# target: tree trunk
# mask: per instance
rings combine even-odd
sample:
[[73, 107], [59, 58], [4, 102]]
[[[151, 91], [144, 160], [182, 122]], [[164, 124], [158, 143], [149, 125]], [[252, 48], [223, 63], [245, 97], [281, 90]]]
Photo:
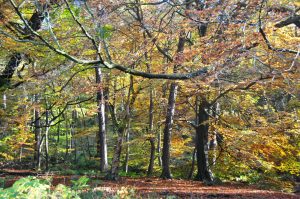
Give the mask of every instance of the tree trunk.
[[[199, 125], [198, 112], [199, 108], [200, 98], [199, 96], [196, 96], [195, 103], [195, 118], [194, 122], [196, 124], [192, 127], [198, 126]], [[194, 169], [196, 157], [197, 150], [195, 146], [192, 157], [192, 166], [189, 174], [188, 179], [191, 179], [193, 176]], [[195, 138], [196, 140], [195, 136], [193, 139], [194, 143], [196, 143], [196, 142]]]
[[157, 153], [159, 166], [162, 166], [162, 162], [161, 151], [161, 128], [159, 128], [157, 138]]
[[3, 109], [5, 110], [7, 107], [7, 97], [5, 93], [3, 95]]
[[125, 129], [122, 128], [118, 129], [118, 135], [117, 142], [115, 147], [114, 152], [110, 174], [108, 177], [108, 179], [114, 180], [118, 180], [119, 176], [119, 171], [120, 161], [122, 149], [123, 139], [124, 130]]
[[13, 54], [6, 66], [4, 70], [0, 76], [0, 88], [6, 85], [9, 85], [11, 79], [15, 71], [21, 62], [22, 61], [22, 57], [20, 53], [17, 53]]
[[208, 144], [209, 116], [205, 109], [209, 108], [208, 107], [208, 104], [206, 100], [202, 98], [201, 104], [200, 102], [198, 111], [197, 115], [198, 119], [198, 124], [196, 128], [196, 132], [195, 145], [197, 152], [197, 164], [198, 172], [196, 176], [196, 180], [210, 182], [214, 179], [212, 179], [212, 174], [209, 167], [208, 156]]
[[150, 153], [150, 157], [149, 164], [147, 172], [147, 176], [150, 177], [152, 175], [153, 171], [155, 156], [155, 140], [154, 138], [150, 138], [149, 140], [151, 148]]
[[46, 110], [46, 123], [45, 138], [45, 163], [46, 171], [48, 171], [49, 167], [49, 132], [50, 128], [49, 117], [49, 112], [50, 111]]
[[189, 174], [188, 179], [192, 179], [194, 171], [195, 164], [195, 160], [196, 154], [197, 153], [196, 148], [194, 148], [192, 158], [192, 162], [191, 169]]
[[105, 103], [103, 91], [103, 85], [101, 69], [97, 67], [96, 69], [95, 67], [96, 82], [98, 85], [97, 95], [98, 111], [98, 128], [99, 126], [98, 135], [98, 139], [97, 148], [99, 153], [100, 161], [100, 171], [104, 172], [105, 171], [106, 171], [108, 166], [107, 153], [106, 131], [105, 114]]
[[69, 148], [68, 134], [69, 130], [68, 118], [66, 118], [64, 117], [66, 122], [64, 123], [66, 124], [65, 129], [66, 129], [65, 132], [65, 160], [66, 160], [68, 156], [70, 146]]
[[[41, 139], [41, 127], [40, 116], [40, 112], [38, 108], [35, 108], [34, 111], [34, 127], [35, 141], [35, 145], [34, 149], [35, 153], [34, 157], [36, 165], [37, 170], [40, 170], [39, 166], [41, 163], [40, 145]], [[38, 103], [38, 95], [35, 95], [34, 97], [35, 102]]]
[[122, 150], [123, 138], [125, 131], [129, 131], [130, 129], [131, 111], [131, 107], [134, 103], [137, 95], [131, 96], [131, 94], [135, 94], [133, 88], [133, 76], [130, 76], [130, 84], [128, 92], [126, 105], [125, 109], [126, 113], [122, 123], [120, 124], [117, 119], [116, 114], [116, 110], [115, 105], [111, 105], [110, 107], [110, 111], [113, 123], [114, 128], [115, 127], [118, 134], [117, 142], [115, 147], [114, 152], [112, 163], [112, 166], [109, 175], [105, 176], [109, 179], [114, 180], [118, 180], [119, 175], [120, 159]]
[[77, 157], [78, 150], [77, 147], [77, 139], [75, 137], [75, 132], [76, 134], [75, 130], [77, 122], [78, 116], [77, 112], [78, 111], [74, 110], [72, 112], [72, 119], [70, 127], [70, 137], [71, 135], [70, 141], [71, 145], [74, 150], [74, 163], [76, 163], [78, 158]]
[[[130, 86], [129, 86], [127, 98], [125, 110], [126, 112], [125, 120], [124, 118], [127, 127], [126, 132], [126, 141], [127, 145], [126, 148], [125, 165], [125, 170], [126, 174], [128, 172], [129, 156], [129, 149], [130, 151], [129, 145], [129, 141], [131, 122], [131, 103], [134, 103], [130, 101], [132, 100], [136, 100], [130, 95], [132, 95], [134, 91], [133, 90], [133, 76], [130, 76]], [[132, 97], [132, 99], [130, 98]]]
[[[149, 101], [149, 126], [148, 133], [150, 136], [156, 136], [154, 135], [153, 135], [154, 123], [154, 106], [153, 93], [153, 89], [152, 82], [150, 79]], [[155, 139], [154, 137], [150, 137], [149, 142], [150, 140], [150, 146], [151, 146], [149, 163], [147, 172], [147, 176], [151, 176], [153, 172], [154, 163], [155, 157]], [[147, 62], [147, 66], [148, 72], [151, 72], [151, 69], [149, 64]], [[145, 53], [145, 58], [148, 59], [147, 53]]]
[[126, 134], [125, 139], [126, 145], [127, 143], [126, 148], [125, 162], [124, 169], [125, 173], [128, 173], [129, 157], [129, 153], [130, 147], [129, 148], [130, 133], [130, 126], [129, 124]]
[[[212, 165], [216, 165], [215, 164], [217, 160], [217, 151], [218, 141], [217, 137], [220, 136], [216, 129], [213, 129], [213, 135], [209, 145], [209, 150], [212, 150], [213, 151], [212, 160]], [[219, 103], [215, 103], [213, 107], [213, 115], [215, 119], [215, 124], [217, 124], [220, 112], [220, 105]]]
[[[171, 134], [173, 123], [173, 119], [175, 111], [175, 104], [178, 86], [176, 82], [172, 82], [170, 87], [170, 91], [169, 95], [167, 112], [164, 131], [163, 140], [162, 162], [162, 171], [161, 178], [168, 179], [172, 178], [171, 177], [170, 168], [169, 169], [170, 155], [170, 148]], [[180, 33], [177, 50], [177, 54], [175, 60], [177, 62], [173, 70], [174, 73], [177, 73], [178, 69], [183, 58], [182, 55], [183, 52], [186, 39], [185, 38], [185, 33], [186, 32], [182, 31]]]
[[171, 175], [169, 166], [170, 158], [170, 150], [171, 134], [175, 109], [175, 103], [177, 92], [178, 85], [176, 83], [172, 83], [170, 89], [170, 90], [167, 113], [164, 131], [163, 140], [162, 160], [162, 171], [161, 178], [168, 179], [172, 178]]
[[[14, 73], [18, 67], [22, 60], [22, 54], [20, 53], [14, 53], [11, 57], [8, 63], [0, 76], [0, 88], [6, 85], [9, 85], [11, 79]], [[44, 18], [44, 11], [42, 10], [37, 10], [37, 11], [33, 13], [31, 17], [28, 21], [28, 23], [34, 31], [36, 31], [40, 29]], [[31, 32], [28, 30], [29, 29], [25, 27], [23, 30], [20, 30], [20, 33], [27, 36], [24, 37], [24, 39], [33, 39], [32, 35], [28, 34]]]

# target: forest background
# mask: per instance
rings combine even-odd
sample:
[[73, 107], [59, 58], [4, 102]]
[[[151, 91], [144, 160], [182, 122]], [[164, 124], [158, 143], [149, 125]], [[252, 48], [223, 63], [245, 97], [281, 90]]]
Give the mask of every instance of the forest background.
[[33, 169], [39, 172], [57, 172], [61, 174], [98, 175], [117, 181], [122, 176], [140, 177], [145, 176], [155, 176], [165, 179], [177, 178], [198, 180], [208, 184], [217, 184], [223, 182], [244, 182], [278, 190], [293, 191], [299, 179], [300, 165], [299, 107], [300, 103], [299, 47], [300, 3], [292, 0], [271, 1], [267, 0], [225, 0], [144, 0], [118, 1], [100, 0], [91, 1], [27, 0], [0, 0], [0, 89], [1, 97], [0, 120], [0, 152], [1, 168]]

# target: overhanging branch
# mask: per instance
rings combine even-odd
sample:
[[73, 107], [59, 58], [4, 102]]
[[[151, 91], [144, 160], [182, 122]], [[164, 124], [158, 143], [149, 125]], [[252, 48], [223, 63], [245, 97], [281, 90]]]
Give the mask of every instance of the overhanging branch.
[[118, 70], [132, 75], [139, 76], [152, 79], [161, 79], [180, 80], [184, 80], [189, 79], [207, 74], [207, 68], [204, 68], [197, 71], [191, 73], [181, 74], [156, 74], [139, 71], [128, 67], [117, 64], [104, 62], [100, 59], [101, 60], [84, 60], [73, 56], [62, 50], [58, 49], [52, 45], [38, 33], [30, 26], [28, 22], [18, 8], [18, 7], [14, 1], [15, 0], [9, 0], [10, 2], [17, 14], [23, 22], [26, 27], [30, 32], [33, 35], [40, 39], [42, 43], [50, 49], [55, 52], [59, 55], [63, 56], [68, 59], [75, 62], [76, 63], [86, 65], [99, 65], [105, 68], [110, 69], [116, 69]]

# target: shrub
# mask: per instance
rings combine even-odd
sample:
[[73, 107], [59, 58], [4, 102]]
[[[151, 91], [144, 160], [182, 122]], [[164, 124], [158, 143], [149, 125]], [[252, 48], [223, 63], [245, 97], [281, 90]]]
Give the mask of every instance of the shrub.
[[51, 189], [51, 185], [50, 180], [39, 179], [35, 177], [30, 176], [25, 178], [20, 179], [14, 183], [12, 187], [5, 189], [0, 189], [0, 198], [11, 199], [24, 199], [28, 198], [51, 199], [57, 199], [55, 198], [64, 199], [68, 199], [73, 198], [71, 199], [90, 198], [100, 198], [102, 195], [102, 193], [98, 191], [96, 192], [90, 189], [88, 185], [89, 177], [88, 179], [85, 175], [77, 180], [72, 181], [73, 185], [72, 187], [68, 187], [64, 185], [60, 184], [53, 189]]

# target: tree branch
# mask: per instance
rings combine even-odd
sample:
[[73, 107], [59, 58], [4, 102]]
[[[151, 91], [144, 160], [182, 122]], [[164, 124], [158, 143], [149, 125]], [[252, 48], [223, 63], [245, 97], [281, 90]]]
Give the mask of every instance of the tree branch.
[[293, 24], [295, 24], [299, 29], [300, 27], [300, 15], [293, 15], [295, 16], [290, 16], [290, 17], [274, 25], [276, 26], [274, 27], [281, 28], [288, 25]]
[[265, 33], [261, 27], [260, 26], [259, 31], [261, 34], [264, 40], [268, 47], [268, 49], [278, 52], [288, 53], [297, 54], [297, 51], [287, 49], [283, 48], [277, 48], [273, 47], [267, 38], [266, 34]]
[[13, 0], [9, 0], [15, 10], [17, 14], [31, 33], [35, 36], [39, 38], [44, 44], [46, 46], [58, 54], [65, 57], [66, 58], [75, 62], [76, 63], [87, 65], [100, 65], [105, 68], [112, 69], [116, 69], [121, 71], [127, 73], [137, 76], [139, 76], [152, 79], [163, 79], [180, 80], [184, 80], [189, 79], [206, 74], [207, 72], [207, 68], [201, 69], [195, 72], [184, 74], [156, 74], [139, 71], [117, 64], [104, 62], [100, 59], [101, 60], [85, 60], [79, 59], [73, 56], [62, 50], [57, 49], [46, 40], [38, 33], [31, 27], [18, 8], [16, 4]]

